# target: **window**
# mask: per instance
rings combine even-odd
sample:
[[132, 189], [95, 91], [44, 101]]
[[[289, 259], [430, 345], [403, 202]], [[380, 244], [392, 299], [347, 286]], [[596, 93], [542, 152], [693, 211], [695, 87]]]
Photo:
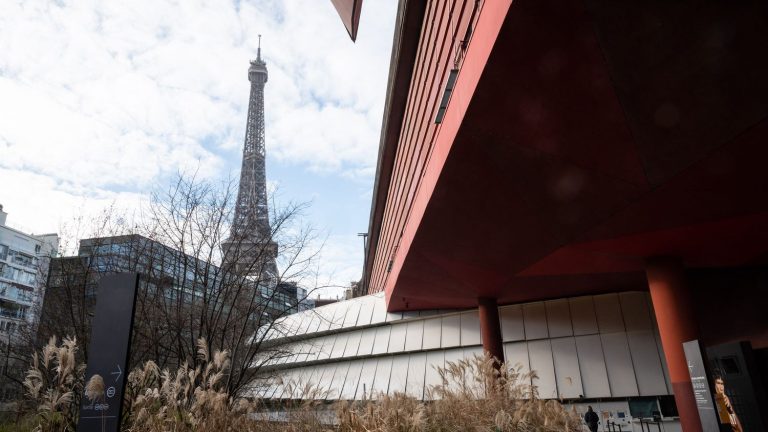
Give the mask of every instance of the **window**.
[[641, 418], [652, 418], [654, 411], [659, 411], [657, 403], [657, 399], [654, 397], [642, 397], [638, 398], [633, 398], [628, 401], [630, 412], [632, 417]]
[[675, 417], [679, 416], [675, 400], [673, 395], [665, 395], [659, 397], [658, 401], [661, 409], [661, 414], [666, 417]]

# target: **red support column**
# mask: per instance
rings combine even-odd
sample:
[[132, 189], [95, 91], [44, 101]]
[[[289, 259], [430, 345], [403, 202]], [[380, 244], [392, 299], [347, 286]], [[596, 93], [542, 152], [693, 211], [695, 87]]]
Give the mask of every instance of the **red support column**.
[[652, 258], [646, 264], [646, 274], [666, 360], [683, 431], [688, 432], [701, 432], [702, 428], [695, 401], [686, 360], [682, 344], [688, 340], [698, 339], [698, 328], [693, 308], [691, 292], [685, 280], [684, 268], [680, 260], [672, 258]]
[[495, 298], [478, 298], [479, 312], [479, 316], [483, 349], [501, 362], [504, 362], [504, 356], [502, 336], [497, 303]]

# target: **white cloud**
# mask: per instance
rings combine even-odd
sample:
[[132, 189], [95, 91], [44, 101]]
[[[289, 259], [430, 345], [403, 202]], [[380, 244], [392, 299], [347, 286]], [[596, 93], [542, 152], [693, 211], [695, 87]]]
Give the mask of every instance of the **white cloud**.
[[363, 245], [361, 238], [352, 236], [340, 236], [336, 235], [327, 238], [321, 252], [322, 265], [317, 276], [318, 280], [315, 286], [320, 287], [313, 293], [315, 297], [319, 295], [324, 298], [343, 298], [344, 292], [351, 282], [360, 280], [361, 275], [362, 263]]
[[[392, 2], [368, 2], [365, 8], [358, 43], [352, 45], [330, 2], [313, 0], [282, 2], [227, 2], [172, 2], [148, 1], [124, 2], [63, 2], [57, 3], [21, 1], [6, 7], [0, 21], [0, 123], [0, 135], [7, 143], [0, 167], [23, 167], [97, 188], [110, 184], [140, 188], [165, 172], [191, 161], [199, 161], [206, 175], [218, 175], [223, 166], [220, 150], [239, 148], [247, 106], [247, 60], [255, 55], [258, 32], [264, 34], [264, 54], [271, 72], [267, 88], [268, 150], [278, 158], [326, 171], [356, 173], [374, 166], [387, 70], [393, 10]], [[206, 140], [214, 144], [211, 149], [200, 145]]]
[[73, 222], [77, 218], [81, 217], [86, 219], [95, 217], [109, 206], [124, 209], [138, 209], [147, 199], [146, 195], [127, 192], [112, 192], [100, 190], [95, 194], [90, 194], [86, 199], [83, 191], [66, 184], [60, 184], [50, 177], [26, 171], [0, 168], [0, 198], [5, 212], [9, 213], [7, 225], [29, 233], [39, 234], [46, 233], [58, 233], [62, 227]]
[[[37, 232], [54, 230], [79, 207], [96, 208], [115, 201], [133, 205], [168, 174], [193, 167], [202, 178], [223, 178], [238, 169], [248, 100], [247, 61], [255, 57], [258, 34], [263, 34], [263, 51], [270, 73], [267, 89], [267, 151], [279, 161], [348, 179], [371, 179], [375, 165], [396, 2], [375, 1], [365, 2], [357, 44], [352, 43], [329, 0], [200, 1], [134, 0], [127, 2], [21, 0], [3, 3], [0, 30], [0, 201], [19, 224]], [[351, 276], [349, 260], [329, 259], [346, 279]], [[329, 239], [328, 246], [340, 257], [344, 241]]]

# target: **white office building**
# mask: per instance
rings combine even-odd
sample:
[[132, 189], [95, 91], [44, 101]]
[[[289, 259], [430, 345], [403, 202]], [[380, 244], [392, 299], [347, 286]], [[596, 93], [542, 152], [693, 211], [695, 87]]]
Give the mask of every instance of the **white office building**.
[[55, 254], [58, 248], [59, 238], [57, 234], [46, 234], [40, 235], [28, 234], [6, 225], [8, 215], [0, 204], [0, 338], [5, 343], [14, 339], [14, 335], [36, 322], [37, 314], [42, 304], [42, 296], [48, 269], [48, 259]]
[[[18, 363], [19, 350], [23, 350], [21, 343], [33, 335], [42, 305], [49, 260], [58, 250], [59, 238], [57, 234], [33, 235], [6, 225], [8, 215], [0, 204], [0, 357], [5, 373], [20, 377], [24, 374], [24, 365]], [[13, 405], [7, 402], [17, 400], [22, 390], [9, 379], [0, 380], [0, 411], [11, 409]]]

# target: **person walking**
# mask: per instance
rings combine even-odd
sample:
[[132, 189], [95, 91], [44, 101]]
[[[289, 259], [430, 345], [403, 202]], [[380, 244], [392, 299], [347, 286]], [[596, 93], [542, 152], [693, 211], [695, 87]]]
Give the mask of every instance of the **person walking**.
[[597, 432], [598, 428], [599, 417], [593, 410], [591, 406], [588, 406], [588, 410], [584, 416], [584, 420], [588, 427], [591, 432]]

